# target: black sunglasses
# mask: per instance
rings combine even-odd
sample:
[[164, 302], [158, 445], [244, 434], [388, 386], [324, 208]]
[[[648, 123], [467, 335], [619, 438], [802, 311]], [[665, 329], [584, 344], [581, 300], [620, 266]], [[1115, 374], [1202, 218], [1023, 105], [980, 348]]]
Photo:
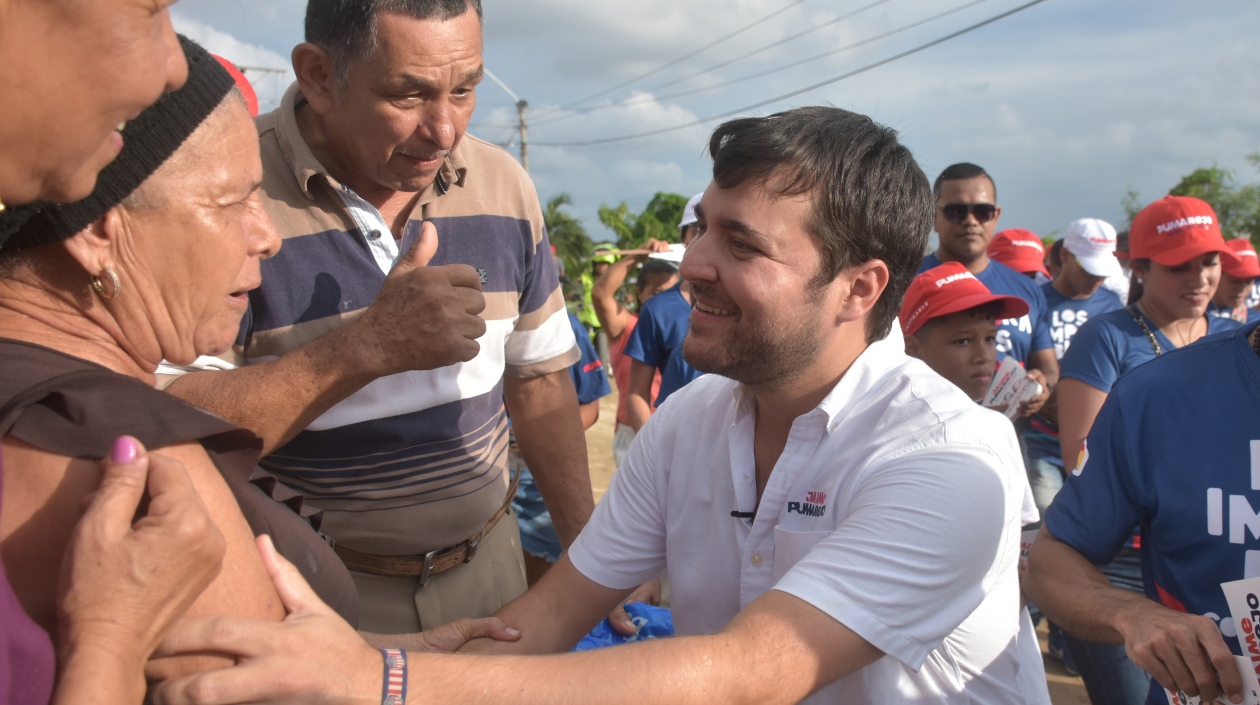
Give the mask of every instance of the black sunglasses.
[[953, 203], [940, 206], [941, 212], [949, 222], [957, 224], [964, 222], [969, 214], [973, 215], [978, 223], [987, 223], [995, 217], [997, 208], [994, 204], [979, 203], [975, 204]]

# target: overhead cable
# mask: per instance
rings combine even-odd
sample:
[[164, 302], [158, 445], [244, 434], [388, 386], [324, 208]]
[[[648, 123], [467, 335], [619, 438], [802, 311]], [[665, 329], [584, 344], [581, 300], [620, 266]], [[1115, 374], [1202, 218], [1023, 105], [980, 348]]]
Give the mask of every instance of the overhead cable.
[[577, 147], [611, 143], [658, 135], [701, 125], [785, 100], [852, 77], [909, 56], [971, 32], [1044, 2], [1046, 0], [1033, 0], [1017, 7], [910, 49], [873, 63], [800, 89], [730, 111], [675, 126], [622, 136], [571, 142], [532, 142], [537, 146], [566, 147]]
[[661, 65], [654, 69], [623, 82], [556, 109], [557, 112], [567, 110], [620, 89], [631, 85], [711, 49], [803, 3], [807, 0], [795, 0], [789, 4], [699, 48]]
[[598, 111], [649, 104], [684, 97], [727, 87], [793, 68], [863, 46], [918, 27], [983, 3], [990, 0], [972, 0], [964, 4], [883, 33], [846, 45], [782, 65], [737, 78], [718, 83], [663, 95], [638, 95], [615, 102], [581, 109], [556, 117], [536, 122], [535, 127]]

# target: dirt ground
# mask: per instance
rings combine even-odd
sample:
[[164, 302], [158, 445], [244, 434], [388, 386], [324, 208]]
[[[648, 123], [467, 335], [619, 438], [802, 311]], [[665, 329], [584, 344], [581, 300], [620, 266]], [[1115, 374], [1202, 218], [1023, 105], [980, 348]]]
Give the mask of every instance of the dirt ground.
[[[606, 493], [613, 474], [616, 469], [612, 452], [612, 442], [615, 426], [616, 392], [601, 399], [599, 420], [586, 432], [591, 481], [596, 502]], [[1046, 669], [1048, 686], [1053, 705], [1089, 705], [1090, 701], [1080, 678], [1068, 675], [1057, 660], [1044, 655], [1046, 651], [1046, 630], [1044, 620], [1038, 631]]]

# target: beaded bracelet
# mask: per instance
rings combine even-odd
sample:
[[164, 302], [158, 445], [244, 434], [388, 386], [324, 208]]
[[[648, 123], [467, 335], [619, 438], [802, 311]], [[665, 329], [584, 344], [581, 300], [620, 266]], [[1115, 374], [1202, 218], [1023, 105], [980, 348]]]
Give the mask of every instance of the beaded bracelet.
[[407, 682], [407, 659], [405, 651], [397, 649], [381, 649], [384, 661], [384, 672], [382, 696], [382, 705], [404, 705], [406, 700]]

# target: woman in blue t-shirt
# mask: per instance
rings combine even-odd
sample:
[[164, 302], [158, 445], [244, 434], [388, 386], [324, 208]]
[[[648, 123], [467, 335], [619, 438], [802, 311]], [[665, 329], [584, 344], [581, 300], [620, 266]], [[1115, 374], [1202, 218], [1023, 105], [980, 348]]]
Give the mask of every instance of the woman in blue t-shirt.
[[1220, 280], [1222, 258], [1232, 265], [1237, 258], [1223, 240], [1214, 211], [1205, 201], [1190, 197], [1168, 196], [1147, 206], [1133, 221], [1130, 234], [1131, 262], [1134, 277], [1129, 306], [1092, 319], [1079, 330], [1061, 362], [1061, 381], [1058, 389], [1061, 448], [1065, 462], [1078, 457], [1082, 443], [1117, 378], [1168, 351], [1187, 345], [1206, 335], [1239, 327], [1237, 322], [1205, 315]]
[[[1238, 327], [1237, 322], [1205, 315], [1220, 280], [1222, 259], [1232, 263], [1236, 259], [1222, 238], [1215, 215], [1208, 203], [1190, 197], [1166, 197], [1146, 207], [1134, 220], [1130, 231], [1131, 265], [1134, 275], [1128, 306], [1090, 319], [1076, 334], [1061, 361], [1061, 380], [1058, 388], [1060, 441], [1064, 462], [1079, 468], [1083, 442], [1118, 378], [1170, 350], [1183, 347], [1207, 335]], [[1064, 642], [1083, 678], [1093, 702], [1141, 704], [1148, 695], [1149, 676], [1129, 660], [1123, 646], [1090, 642], [1065, 634]], [[1136, 537], [1112, 562], [1099, 568], [1114, 586], [1137, 592], [1144, 591]]]

